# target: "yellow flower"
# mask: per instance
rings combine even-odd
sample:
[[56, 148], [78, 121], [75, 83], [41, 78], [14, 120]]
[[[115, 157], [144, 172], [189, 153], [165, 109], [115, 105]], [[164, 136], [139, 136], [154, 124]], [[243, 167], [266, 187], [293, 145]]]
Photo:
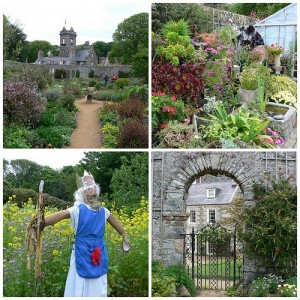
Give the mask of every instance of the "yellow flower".
[[16, 198], [16, 195], [13, 195], [13, 198]]
[[54, 249], [52, 252], [53, 256], [57, 256], [59, 252], [57, 251], [59, 250]]
[[9, 197], [10, 202], [13, 198], [11, 197]]

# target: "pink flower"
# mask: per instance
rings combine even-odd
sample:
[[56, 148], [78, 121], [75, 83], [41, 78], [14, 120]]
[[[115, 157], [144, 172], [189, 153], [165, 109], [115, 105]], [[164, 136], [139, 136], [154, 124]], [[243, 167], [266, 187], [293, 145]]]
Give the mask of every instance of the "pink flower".
[[163, 106], [162, 110], [163, 112], [167, 112], [168, 111], [168, 107], [164, 106]]
[[213, 49], [212, 48], [212, 53], [215, 54], [219, 53], [218, 52], [217, 50]]
[[162, 129], [163, 129], [168, 125], [166, 123], [162, 123], [160, 127]]
[[173, 101], [177, 100], [176, 99], [176, 98], [173, 94], [171, 97], [172, 102]]

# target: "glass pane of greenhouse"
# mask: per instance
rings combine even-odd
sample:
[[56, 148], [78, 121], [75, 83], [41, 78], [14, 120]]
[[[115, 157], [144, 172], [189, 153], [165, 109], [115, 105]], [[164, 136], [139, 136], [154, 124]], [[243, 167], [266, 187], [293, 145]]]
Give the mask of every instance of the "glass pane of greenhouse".
[[269, 45], [277, 43], [278, 45], [283, 46], [287, 51], [291, 46], [293, 47], [295, 43], [296, 39], [297, 29], [297, 3], [292, 3], [286, 7], [262, 21], [255, 24], [256, 29], [262, 36], [264, 40], [265, 44]]

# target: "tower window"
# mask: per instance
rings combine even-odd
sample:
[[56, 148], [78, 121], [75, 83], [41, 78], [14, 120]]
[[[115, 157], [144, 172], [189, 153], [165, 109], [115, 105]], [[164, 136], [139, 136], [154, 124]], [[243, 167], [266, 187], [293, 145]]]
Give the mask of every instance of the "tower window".
[[62, 44], [65, 44], [65, 38], [62, 38]]
[[71, 38], [70, 41], [71, 45], [73, 45], [73, 38]]

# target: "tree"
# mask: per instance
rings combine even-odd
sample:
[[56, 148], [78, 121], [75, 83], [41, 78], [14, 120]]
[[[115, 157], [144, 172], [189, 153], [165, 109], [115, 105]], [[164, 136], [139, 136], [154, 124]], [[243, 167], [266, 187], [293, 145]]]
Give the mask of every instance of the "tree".
[[109, 51], [111, 51], [113, 43], [114, 42], [110, 42], [106, 43], [102, 41], [98, 41], [94, 43], [93, 42], [93, 47], [95, 51], [98, 58], [101, 57], [107, 57]]
[[199, 32], [207, 31], [207, 20], [209, 16], [205, 13], [203, 7], [197, 3], [156, 3], [152, 5], [152, 31], [156, 33], [160, 33], [160, 31], [164, 25], [170, 21], [179, 22], [177, 21], [183, 20], [187, 22], [191, 27], [194, 23], [198, 28]]
[[134, 55], [134, 58], [132, 64], [132, 68], [133, 76], [140, 78], [143, 78], [143, 80], [146, 84], [148, 81], [148, 47], [146, 47], [142, 45], [141, 44], [138, 48], [138, 52]]
[[47, 41], [41, 40], [36, 40], [29, 43], [27, 53], [27, 59], [28, 63], [32, 63], [35, 62], [38, 56], [38, 51], [41, 50], [42, 50], [44, 55], [48, 55], [46, 54], [50, 51], [53, 55], [54, 50], [55, 50], [53, 46]]
[[109, 58], [113, 60], [115, 58], [123, 64], [132, 64], [135, 55], [138, 53], [139, 47], [144, 46], [146, 49], [148, 46], [148, 20], [149, 18], [147, 13], [139, 13], [141, 14], [136, 14], [126, 19], [118, 25], [116, 30], [113, 35], [113, 44], [112, 49], [109, 53]]
[[3, 16], [3, 56], [5, 60], [20, 60], [20, 55], [23, 48], [24, 47], [27, 35], [23, 32], [19, 24], [12, 24], [9, 20], [4, 14]]
[[112, 191], [112, 199], [118, 208], [124, 205], [124, 209], [128, 212], [130, 212], [136, 209], [140, 201], [142, 196], [148, 196], [148, 153], [134, 153], [136, 154], [129, 159], [126, 157], [122, 157], [122, 164], [120, 168], [115, 171], [112, 177], [110, 186]]
[[251, 12], [256, 12], [256, 16], [260, 18], [264, 18], [269, 16], [280, 10], [290, 4], [288, 3], [267, 3], [261, 2], [259, 3], [236, 3], [232, 5], [231, 10], [233, 12], [244, 15], [249, 16], [251, 15]]
[[111, 194], [112, 192], [110, 187], [111, 179], [113, 175], [115, 170], [121, 167], [122, 163], [122, 157], [129, 157], [135, 153], [127, 152], [86, 152], [85, 157], [80, 161], [80, 165], [82, 169], [89, 172], [94, 175], [95, 182], [99, 183], [101, 190], [101, 195], [107, 194]]

